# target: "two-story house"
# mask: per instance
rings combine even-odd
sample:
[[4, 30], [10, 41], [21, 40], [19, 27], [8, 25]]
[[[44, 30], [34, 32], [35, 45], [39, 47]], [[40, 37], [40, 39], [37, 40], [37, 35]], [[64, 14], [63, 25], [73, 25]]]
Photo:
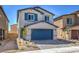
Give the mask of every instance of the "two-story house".
[[25, 35], [24, 39], [29, 40], [51, 40], [56, 39], [56, 30], [57, 26], [55, 26], [55, 25], [50, 23], [53, 18], [54, 14], [40, 7], [33, 7], [31, 8], [27, 8], [19, 10], [18, 9], [17, 17], [18, 25], [18, 29], [19, 33], [18, 31], [19, 36], [18, 37], [22, 38], [22, 34], [21, 31], [22, 33], [21, 29], [23, 28], [27, 28], [26, 29], [27, 34]]
[[4, 11], [2, 6], [0, 6], [0, 40], [7, 39], [8, 31], [8, 23], [9, 21]]
[[60, 39], [79, 39], [79, 11], [76, 11], [70, 14], [66, 14], [58, 17], [54, 19], [54, 24], [59, 27], [57, 30], [57, 38]]

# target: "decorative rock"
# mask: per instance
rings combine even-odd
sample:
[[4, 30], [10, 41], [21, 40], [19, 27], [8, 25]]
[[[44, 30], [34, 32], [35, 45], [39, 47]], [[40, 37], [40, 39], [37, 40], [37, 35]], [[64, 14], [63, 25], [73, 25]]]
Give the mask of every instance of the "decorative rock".
[[20, 50], [25, 49], [24, 45], [25, 47], [24, 42], [24, 40], [22, 39], [17, 38], [17, 41], [18, 49], [22, 49]]

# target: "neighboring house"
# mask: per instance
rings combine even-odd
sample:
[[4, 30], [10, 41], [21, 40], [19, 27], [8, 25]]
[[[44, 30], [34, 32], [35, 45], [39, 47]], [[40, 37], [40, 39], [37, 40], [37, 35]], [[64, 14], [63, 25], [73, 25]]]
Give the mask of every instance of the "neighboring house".
[[18, 26], [18, 32], [19, 30], [18, 34], [19, 32], [19, 37], [23, 38], [22, 37], [22, 35], [21, 31], [22, 33], [21, 29], [24, 28], [25, 28], [25, 29], [27, 33], [24, 38], [24, 39], [29, 40], [51, 40], [56, 39], [56, 28], [58, 27], [50, 23], [50, 20], [52, 20], [54, 15], [54, 14], [42, 8], [38, 7], [33, 7], [31, 8], [27, 8], [19, 10], [18, 11], [18, 16], [17, 14], [18, 18], [17, 16]]
[[17, 25], [18, 24], [14, 24], [10, 26], [10, 31], [8, 33], [8, 39], [16, 39], [18, 36]]
[[17, 33], [18, 32], [17, 29], [17, 24], [13, 24], [12, 26], [11, 24], [11, 31], [9, 32]]
[[0, 40], [7, 39], [8, 29], [8, 23], [9, 21], [1, 5], [0, 7]]
[[60, 16], [54, 19], [54, 24], [59, 27], [57, 30], [57, 38], [60, 39], [79, 39], [79, 11], [75, 11], [77, 12], [73, 12], [73, 13]]

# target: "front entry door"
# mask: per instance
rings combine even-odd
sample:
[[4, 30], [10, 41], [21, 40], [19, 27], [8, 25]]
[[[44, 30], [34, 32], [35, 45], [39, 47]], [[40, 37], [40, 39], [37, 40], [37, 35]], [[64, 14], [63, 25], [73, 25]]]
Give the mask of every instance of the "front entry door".
[[79, 39], [79, 30], [72, 30], [71, 33], [71, 38], [74, 39]]

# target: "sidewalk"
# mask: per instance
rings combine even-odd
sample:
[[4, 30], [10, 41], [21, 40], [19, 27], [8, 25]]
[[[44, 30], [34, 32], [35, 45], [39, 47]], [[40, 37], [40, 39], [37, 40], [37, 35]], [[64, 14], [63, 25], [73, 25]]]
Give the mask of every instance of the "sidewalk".
[[14, 50], [12, 49], [17, 49], [16, 40], [15, 39], [13, 40], [6, 40], [2, 42], [2, 46], [0, 46], [0, 52], [1, 52], [8, 50], [12, 50], [10, 49]]

